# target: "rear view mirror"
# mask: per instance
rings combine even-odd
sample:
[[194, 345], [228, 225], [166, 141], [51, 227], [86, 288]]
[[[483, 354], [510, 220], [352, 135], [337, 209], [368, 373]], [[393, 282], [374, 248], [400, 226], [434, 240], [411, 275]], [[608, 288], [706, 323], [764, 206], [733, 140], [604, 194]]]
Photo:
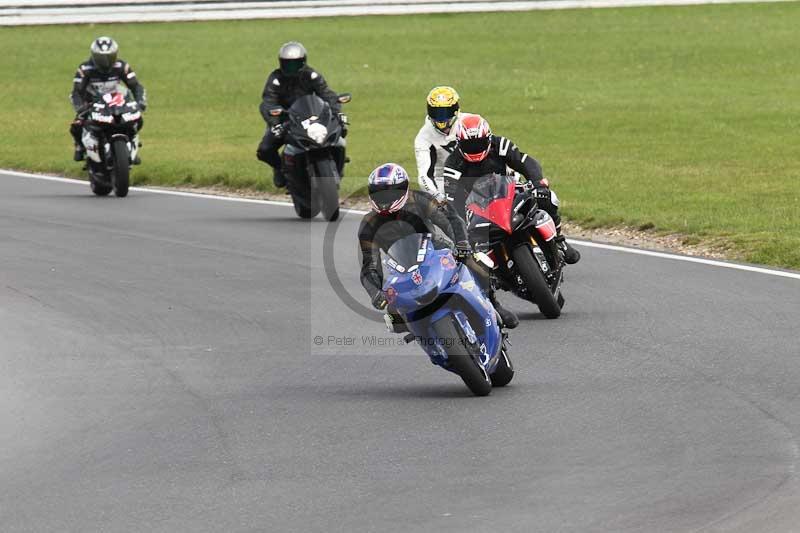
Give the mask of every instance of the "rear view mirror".
[[353, 96], [349, 93], [342, 93], [338, 95], [338, 102], [342, 104], [350, 102]]

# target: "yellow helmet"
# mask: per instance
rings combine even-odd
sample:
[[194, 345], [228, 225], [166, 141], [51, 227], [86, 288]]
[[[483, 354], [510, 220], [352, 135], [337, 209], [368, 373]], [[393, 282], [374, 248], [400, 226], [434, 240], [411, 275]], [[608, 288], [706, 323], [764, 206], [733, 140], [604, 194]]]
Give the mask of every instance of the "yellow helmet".
[[452, 87], [446, 86], [437, 86], [430, 91], [427, 97], [427, 110], [428, 116], [435, 127], [439, 130], [444, 132], [448, 132], [454, 123], [457, 117], [459, 109], [459, 95]]

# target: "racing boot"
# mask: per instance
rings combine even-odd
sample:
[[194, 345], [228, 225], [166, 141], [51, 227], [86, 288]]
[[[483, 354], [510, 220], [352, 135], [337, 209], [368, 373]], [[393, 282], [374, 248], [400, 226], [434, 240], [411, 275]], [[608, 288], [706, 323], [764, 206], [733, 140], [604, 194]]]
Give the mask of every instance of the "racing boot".
[[139, 138], [137, 134], [132, 141], [137, 144], [137, 153], [135, 157], [132, 162], [133, 165], [141, 165], [141, 159], [139, 155], [139, 150], [141, 149], [142, 145], [142, 144], [139, 140]]
[[286, 178], [282, 170], [281, 166], [273, 167], [273, 183], [276, 188], [282, 188], [286, 187]]
[[[457, 252], [460, 256], [464, 256], [463, 262], [473, 274], [497, 312], [503, 327], [510, 329], [516, 328], [519, 323], [516, 314], [502, 306], [496, 298], [495, 281], [488, 265], [482, 261], [479, 262], [475, 254], [461, 252]], [[468, 248], [469, 244], [460, 243], [456, 245], [458, 249]]]
[[408, 332], [409, 330], [406, 323], [402, 317], [395, 312], [387, 311], [384, 315], [384, 321], [389, 332], [398, 333]]
[[502, 323], [502, 326], [508, 329], [513, 329], [517, 327], [519, 323], [519, 320], [515, 313], [503, 307], [500, 303], [496, 296], [496, 291], [492, 288], [488, 293], [488, 297], [495, 309]]
[[565, 236], [559, 233], [555, 239], [557, 245], [564, 255], [564, 259], [567, 264], [574, 264], [579, 261], [581, 256], [579, 252], [567, 242]]
[[84, 160], [85, 156], [85, 150], [82, 144], [75, 144], [73, 159], [75, 162], [79, 162]]

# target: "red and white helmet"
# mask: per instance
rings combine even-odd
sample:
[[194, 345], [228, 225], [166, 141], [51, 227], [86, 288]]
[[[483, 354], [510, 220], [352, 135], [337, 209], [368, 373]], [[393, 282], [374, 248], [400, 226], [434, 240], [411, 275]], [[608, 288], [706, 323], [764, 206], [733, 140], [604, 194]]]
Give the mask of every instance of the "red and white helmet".
[[458, 149], [464, 159], [470, 162], [478, 162], [483, 161], [490, 152], [492, 133], [488, 123], [482, 116], [475, 114], [462, 114], [456, 124], [455, 129], [455, 133]]

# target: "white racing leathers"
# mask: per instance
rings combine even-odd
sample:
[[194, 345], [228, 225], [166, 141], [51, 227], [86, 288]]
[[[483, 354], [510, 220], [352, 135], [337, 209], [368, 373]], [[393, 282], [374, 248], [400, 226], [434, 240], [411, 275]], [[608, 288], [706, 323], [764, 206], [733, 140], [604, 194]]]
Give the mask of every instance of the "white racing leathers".
[[445, 201], [443, 173], [444, 162], [451, 153], [455, 150], [456, 142], [453, 128], [447, 135], [436, 129], [427, 116], [423, 125], [416, 136], [414, 144], [415, 154], [418, 171], [418, 182], [421, 189], [441, 201]]
[[[446, 159], [456, 148], [456, 139], [452, 128], [448, 135], [435, 128], [427, 116], [416, 137], [414, 144], [416, 161], [418, 170], [418, 182], [420, 189], [432, 195], [440, 202], [445, 202], [446, 198], [444, 187], [443, 169]], [[513, 175], [519, 183], [521, 175], [507, 167], [506, 174]]]

